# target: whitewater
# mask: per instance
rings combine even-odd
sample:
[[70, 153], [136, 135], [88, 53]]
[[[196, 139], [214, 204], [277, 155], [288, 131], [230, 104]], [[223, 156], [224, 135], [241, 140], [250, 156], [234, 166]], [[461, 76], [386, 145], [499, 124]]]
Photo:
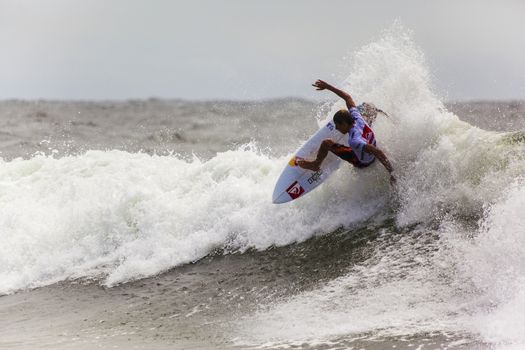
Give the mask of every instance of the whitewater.
[[[293, 151], [341, 106], [340, 101], [320, 104], [298, 100], [269, 102], [261, 108], [222, 103], [200, 103], [151, 101], [161, 122], [149, 126], [143, 118], [148, 103], [131, 102], [135, 115], [132, 126], [115, 122], [116, 134], [108, 133], [103, 121], [96, 119], [93, 131], [74, 110], [91, 106], [45, 104], [47, 115], [62, 109], [70, 111], [64, 116], [78, 122], [51, 133], [58, 140], [28, 136], [45, 151], [21, 153], [14, 148], [0, 163], [0, 287], [1, 300], [69, 284], [93, 293], [138, 288], [136, 283], [162, 283], [194, 267], [210, 273], [223, 261], [236, 261], [222, 278], [238, 280], [231, 290], [243, 307], [233, 313], [215, 303], [212, 295], [200, 298], [197, 289], [187, 302], [176, 329], [193, 316], [221, 320], [212, 323], [221, 347], [277, 347], [302, 346], [349, 347], [361, 345], [370, 348], [400, 344], [425, 347], [519, 349], [525, 347], [525, 182], [525, 121], [505, 131], [479, 127], [453, 113], [435, 92], [425, 56], [405, 30], [396, 27], [354, 53], [338, 83], [359, 101], [373, 102], [393, 118], [379, 117], [373, 126], [380, 146], [393, 162], [399, 184], [392, 188], [381, 165], [360, 171], [343, 165], [329, 180], [311, 194], [283, 206], [270, 203], [274, 184]], [[308, 271], [308, 282], [292, 291], [283, 287], [295, 272], [284, 272], [270, 288], [264, 283], [274, 267], [270, 261], [287, 256], [305, 263], [297, 271], [323, 262], [312, 260], [316, 245], [334, 239], [337, 245], [352, 244], [354, 250], [332, 258], [341, 268], [336, 274], [316, 279], [316, 270]], [[168, 124], [174, 117], [166, 117], [171, 107], [186, 111], [172, 128]], [[199, 121], [202, 112], [211, 110], [218, 118], [209, 126]], [[251, 283], [243, 282], [237, 275], [247, 266], [253, 266]], [[3, 118], [9, 110], [31, 108], [11, 102], [2, 105]], [[160, 317], [165, 328], [177, 313]], [[115, 106], [106, 106], [103, 113], [110, 114]], [[109, 300], [105, 308], [119, 310]], [[117, 335], [126, 326], [114, 325]], [[498, 119], [497, 114], [476, 117]], [[202, 283], [202, 291], [213, 287]], [[165, 335], [174, 345], [178, 340]]]

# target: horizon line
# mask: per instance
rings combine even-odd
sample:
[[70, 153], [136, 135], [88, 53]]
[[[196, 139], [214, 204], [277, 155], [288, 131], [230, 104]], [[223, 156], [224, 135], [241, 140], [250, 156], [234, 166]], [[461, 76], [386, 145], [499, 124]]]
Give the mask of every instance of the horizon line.
[[[101, 103], [108, 102], [117, 103], [136, 102], [175, 101], [195, 103], [223, 102], [224, 103], [255, 103], [290, 100], [297, 100], [312, 103], [325, 103], [331, 99], [316, 99], [299, 96], [266, 97], [262, 98], [237, 99], [229, 98], [192, 98], [170, 97], [153, 97], [108, 98], [67, 98], [63, 99], [57, 98], [0, 98], [0, 103], [17, 102], [44, 102], [59, 103], [63, 102], [78, 103]], [[525, 102], [525, 98], [495, 98], [487, 99], [479, 98], [451, 99], [442, 102], [447, 104], [460, 103], [478, 103], [485, 102], [508, 103], [516, 102], [521, 103]]]

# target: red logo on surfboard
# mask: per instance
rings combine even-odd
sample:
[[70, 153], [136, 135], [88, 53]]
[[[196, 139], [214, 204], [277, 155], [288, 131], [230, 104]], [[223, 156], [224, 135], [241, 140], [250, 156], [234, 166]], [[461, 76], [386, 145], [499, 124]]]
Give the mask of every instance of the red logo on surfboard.
[[285, 191], [290, 195], [291, 199], [295, 199], [302, 195], [305, 191], [300, 184], [296, 181]]

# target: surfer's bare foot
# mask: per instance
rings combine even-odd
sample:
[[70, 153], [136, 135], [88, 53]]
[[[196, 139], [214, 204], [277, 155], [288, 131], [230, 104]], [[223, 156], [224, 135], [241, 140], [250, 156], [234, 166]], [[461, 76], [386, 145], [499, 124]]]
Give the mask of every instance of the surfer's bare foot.
[[320, 164], [317, 163], [319, 162], [313, 161], [309, 161], [299, 160], [298, 162], [297, 160], [297, 165], [302, 168], [305, 169], [313, 171], [318, 171], [320, 168]]

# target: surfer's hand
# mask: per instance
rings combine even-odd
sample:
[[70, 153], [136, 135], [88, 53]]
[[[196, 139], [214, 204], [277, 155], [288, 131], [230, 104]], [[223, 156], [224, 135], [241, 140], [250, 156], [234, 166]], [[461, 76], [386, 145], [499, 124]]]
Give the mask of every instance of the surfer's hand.
[[330, 86], [329, 84], [322, 80], [317, 80], [312, 86], [316, 88], [316, 90], [323, 90], [329, 88]]

